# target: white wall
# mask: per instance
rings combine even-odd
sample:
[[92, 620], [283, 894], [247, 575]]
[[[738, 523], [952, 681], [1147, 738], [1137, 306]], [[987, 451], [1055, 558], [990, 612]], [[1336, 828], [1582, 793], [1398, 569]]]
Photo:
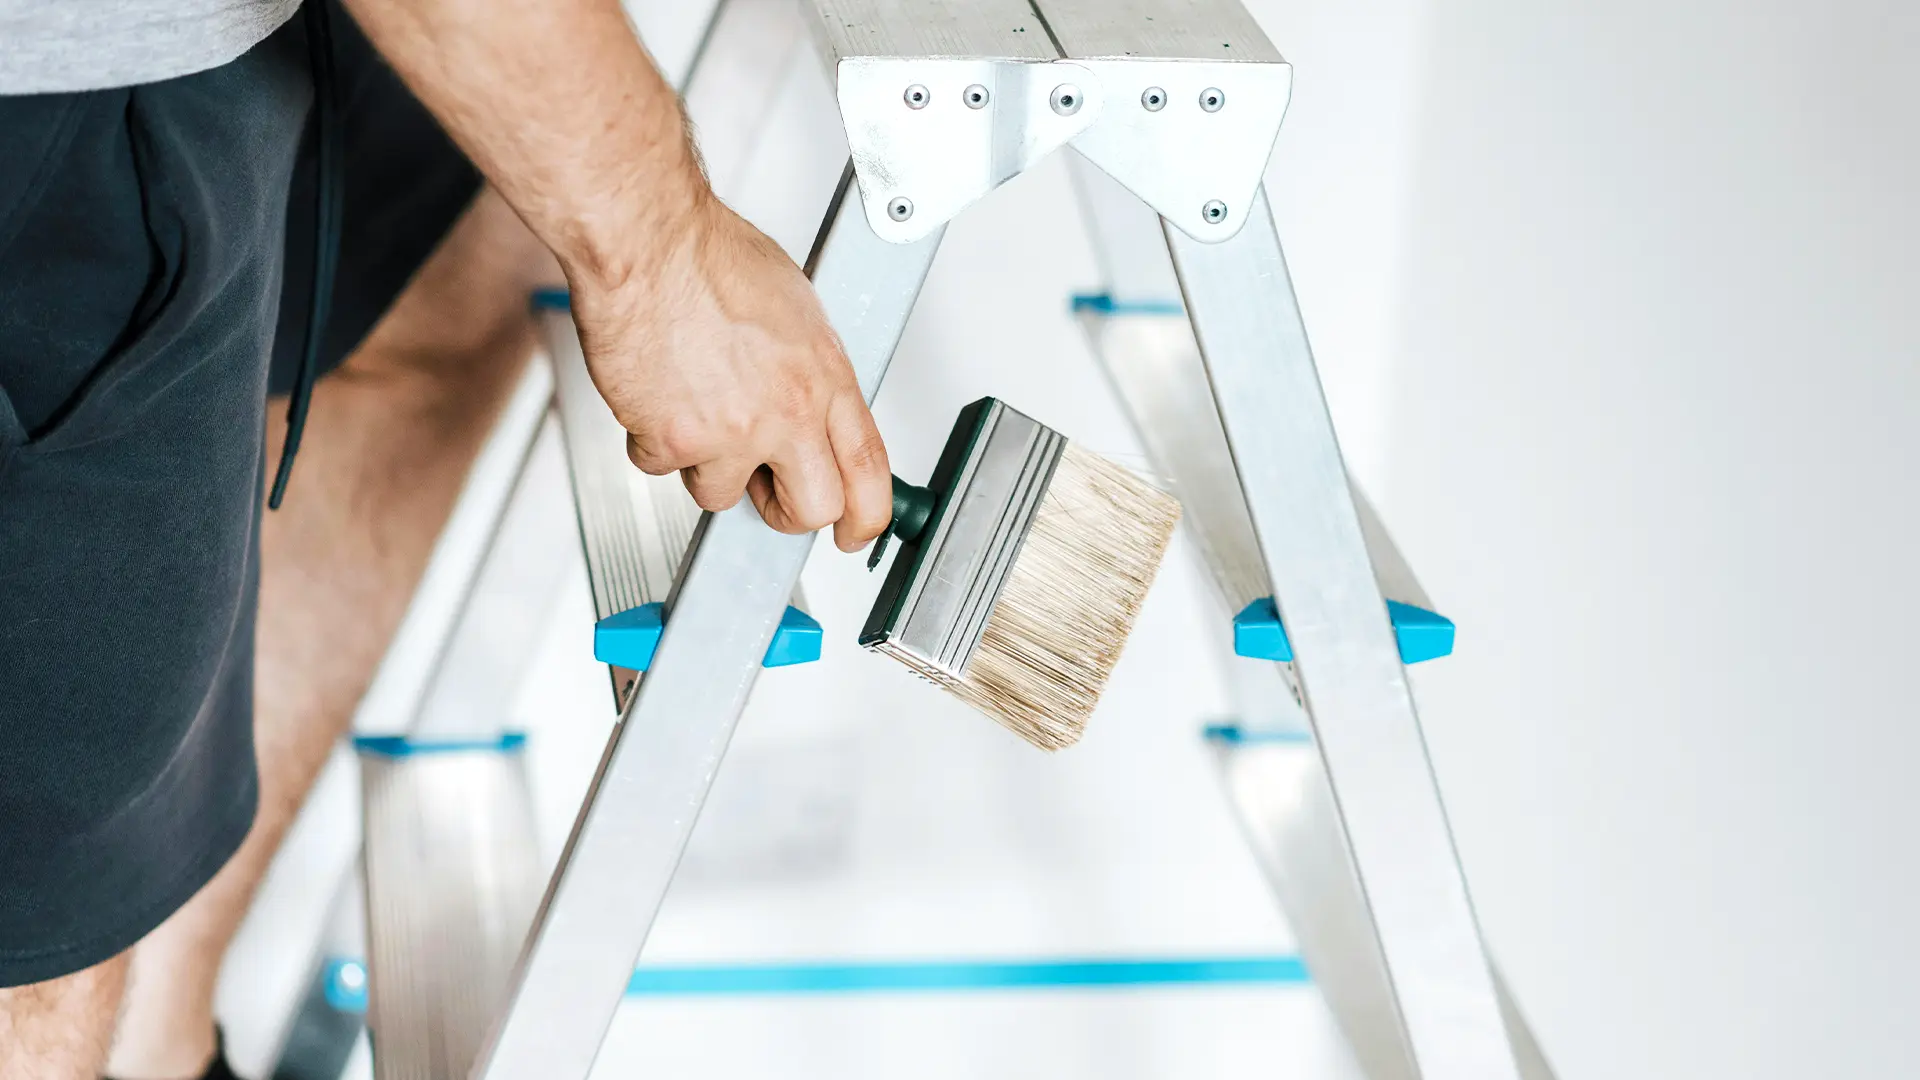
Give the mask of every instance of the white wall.
[[[1920, 514], [1912, 470], [1920, 445], [1920, 129], [1912, 67], [1920, 52], [1920, 8], [1907, 0], [1451, 1], [1428, 10], [1393, 317], [1387, 512], [1434, 594], [1462, 623], [1461, 654], [1422, 677], [1422, 706], [1477, 901], [1495, 945], [1567, 1080], [1920, 1076], [1912, 973], [1920, 963], [1920, 793], [1911, 682], [1920, 581], [1911, 552]], [[1303, 88], [1322, 76], [1303, 62]]]

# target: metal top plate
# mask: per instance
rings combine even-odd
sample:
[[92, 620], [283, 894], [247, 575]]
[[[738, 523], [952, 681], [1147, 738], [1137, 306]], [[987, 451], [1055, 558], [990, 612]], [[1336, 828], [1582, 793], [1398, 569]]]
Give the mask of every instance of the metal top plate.
[[924, 59], [998, 59], [1045, 62], [1059, 57], [1045, 25], [1025, 0], [809, 0], [818, 17], [816, 24], [832, 61], [864, 57]]
[[1239, 0], [1037, 0], [1036, 4], [1068, 59], [1120, 58], [1281, 63], [1283, 58]]

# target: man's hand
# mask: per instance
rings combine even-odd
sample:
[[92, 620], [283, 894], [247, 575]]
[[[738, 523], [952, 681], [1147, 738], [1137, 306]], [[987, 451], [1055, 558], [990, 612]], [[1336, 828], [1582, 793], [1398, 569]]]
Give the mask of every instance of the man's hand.
[[345, 0], [368, 36], [518, 214], [559, 258], [572, 288], [573, 308], [594, 381], [630, 434], [629, 451], [636, 465], [657, 475], [678, 469], [702, 508], [725, 509], [747, 491], [769, 526], [796, 534], [833, 524], [840, 548], [855, 551], [881, 533], [891, 516], [891, 495], [887, 456], [852, 372], [806, 278], [775, 244], [721, 204], [706, 186], [675, 96], [638, 43], [618, 0], [408, 0]]
[[594, 381], [629, 434], [628, 452], [635, 465], [654, 476], [679, 471], [698, 505], [711, 512], [730, 508], [747, 492], [768, 525], [787, 533], [809, 532], [833, 524], [839, 548], [855, 552], [883, 531], [892, 516], [888, 458], [854, 374], [804, 275], [775, 243], [709, 195], [702, 195], [685, 217], [685, 229], [640, 276], [610, 285], [574, 281], [573, 308]]

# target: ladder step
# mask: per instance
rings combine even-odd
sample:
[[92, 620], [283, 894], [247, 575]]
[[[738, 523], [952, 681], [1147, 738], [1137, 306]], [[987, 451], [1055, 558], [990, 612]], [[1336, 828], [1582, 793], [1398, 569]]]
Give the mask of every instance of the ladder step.
[[[389, 737], [359, 740], [364, 806], [368, 960], [364, 974], [376, 1076], [383, 1080], [464, 1080], [499, 1012], [543, 883], [521, 737], [503, 737], [431, 742]], [[355, 982], [346, 968], [329, 969], [328, 994], [350, 996]]]
[[1284, 729], [1260, 727], [1250, 727], [1237, 723], [1216, 723], [1207, 725], [1203, 730], [1203, 739], [1213, 745], [1223, 747], [1266, 743], [1288, 745], [1307, 745], [1312, 743], [1312, 733], [1301, 729]]
[[354, 962], [350, 974], [337, 963], [329, 961], [315, 975], [302, 998], [270, 1076], [270, 1080], [340, 1080], [363, 1029], [366, 994], [364, 965]]
[[[1293, 650], [1272, 607], [1269, 581], [1199, 350], [1179, 295], [1144, 285], [1131, 291], [1076, 294], [1070, 303], [1142, 436], [1154, 468], [1171, 481], [1183, 505], [1182, 528], [1193, 541], [1234, 619], [1235, 650], [1242, 656], [1290, 662]], [[1454, 641], [1454, 623], [1433, 612], [1430, 601], [1367, 499], [1356, 487], [1352, 491], [1376, 580], [1389, 603], [1405, 664], [1450, 655]]]
[[[601, 619], [595, 626], [594, 655], [601, 662], [638, 672], [647, 671], [664, 627], [664, 604], [655, 602]], [[780, 667], [816, 661], [821, 657], [823, 629], [810, 615], [790, 605], [783, 616], [763, 661], [764, 667]]]
[[[1424, 608], [1388, 599], [1385, 604], [1397, 638], [1402, 663], [1413, 664], [1450, 655], [1454, 646], [1455, 626], [1451, 620]], [[1294, 655], [1273, 599], [1269, 597], [1254, 600], [1233, 618], [1234, 649], [1238, 656], [1290, 663]]]
[[1185, 316], [1185, 306], [1179, 298], [1121, 298], [1109, 293], [1074, 294], [1071, 300], [1071, 311], [1075, 314], [1099, 316], [1143, 315], [1158, 316]]
[[[565, 289], [541, 289], [530, 297], [554, 373], [555, 401], [559, 413], [595, 609], [595, 656], [612, 669], [617, 708], [624, 706], [638, 672], [645, 671], [660, 633], [663, 608], [703, 514], [677, 476], [649, 476], [633, 466], [626, 452], [628, 434], [594, 387], [570, 312], [570, 295]], [[820, 627], [805, 614], [805, 598], [796, 583], [787, 617], [767, 656], [766, 667], [803, 663], [819, 658]]]

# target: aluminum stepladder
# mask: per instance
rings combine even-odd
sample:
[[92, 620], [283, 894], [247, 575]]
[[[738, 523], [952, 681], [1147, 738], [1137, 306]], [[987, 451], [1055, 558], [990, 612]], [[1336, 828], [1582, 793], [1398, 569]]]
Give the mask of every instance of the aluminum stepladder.
[[[1177, 483], [1193, 534], [1228, 610], [1273, 596], [1294, 663], [1233, 665], [1243, 723], [1220, 739], [1220, 759], [1237, 807], [1321, 987], [1370, 1078], [1551, 1076], [1487, 962], [1426, 756], [1383, 596], [1429, 606], [1383, 530], [1348, 485], [1260, 181], [1289, 96], [1290, 70], [1234, 0], [975, 0], [727, 0], [715, 17], [686, 97], [718, 190], [747, 157], [788, 54], [812, 36], [830, 59], [853, 161], [830, 206], [807, 270], [871, 398], [951, 216], [1057, 148], [1072, 146], [1077, 186], [1109, 285], [1081, 307], [1089, 334], [1159, 471]], [[512, 755], [415, 752], [420, 746], [498, 743], [501, 699], [525, 653], [526, 617], [495, 617], [542, 593], [537, 522], [556, 513], [550, 476], [562, 439], [516, 402], [531, 451], [412, 727], [413, 741], [374, 745], [365, 778], [372, 1013], [380, 1078], [475, 1078], [586, 1077], [754, 679], [784, 616], [810, 542], [771, 533], [746, 506], [696, 520], [674, 486], [634, 478], [584, 373], [564, 311], [544, 316], [598, 613], [669, 599], [665, 629], [609, 746], [524, 947], [531, 842]], [[418, 893], [422, 878], [469, 884], [455, 911]], [[1311, 747], [1263, 737], [1311, 719]], [[538, 403], [549, 387], [535, 374], [520, 399]]]

